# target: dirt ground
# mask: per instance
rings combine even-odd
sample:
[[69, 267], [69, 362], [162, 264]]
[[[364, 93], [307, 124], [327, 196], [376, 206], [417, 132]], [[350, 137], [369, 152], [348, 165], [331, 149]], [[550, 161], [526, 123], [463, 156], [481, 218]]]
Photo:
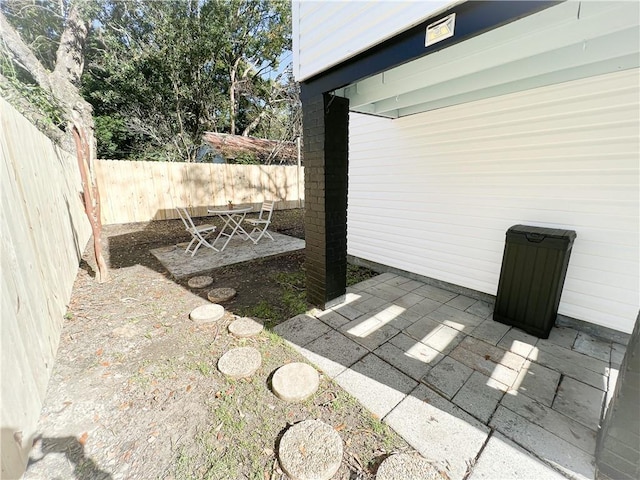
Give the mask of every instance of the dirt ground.
[[[275, 397], [269, 387], [270, 378], [279, 366], [303, 359], [269, 328], [309, 307], [304, 300], [304, 252], [299, 252], [206, 272], [216, 279], [212, 287], [232, 287], [238, 291], [236, 298], [225, 305], [225, 318], [212, 324], [198, 325], [189, 319], [189, 313], [198, 306], [208, 303], [207, 291], [188, 288], [185, 280], [175, 281], [148, 250], [177, 243], [189, 238], [178, 220], [104, 227], [104, 248], [112, 279], [100, 285], [93, 278], [95, 262], [89, 245], [79, 270], [65, 320], [58, 353], [25, 479], [101, 479], [240, 479], [267, 480], [286, 479], [277, 462], [278, 441], [289, 426], [306, 419], [320, 419], [337, 429], [344, 443], [344, 457], [336, 479], [372, 479], [380, 462], [393, 452], [412, 452], [406, 443], [331, 381], [322, 375], [318, 393], [302, 403], [290, 404]], [[235, 346], [254, 346], [262, 353], [262, 366], [251, 379], [234, 381], [226, 378], [215, 368], [221, 355]], [[228, 333], [227, 326], [238, 315], [263, 316], [269, 329], [253, 339], [237, 339]], [[274, 214], [273, 231], [304, 238], [303, 211], [293, 210]], [[368, 276], [368, 272], [353, 270], [352, 276]]]

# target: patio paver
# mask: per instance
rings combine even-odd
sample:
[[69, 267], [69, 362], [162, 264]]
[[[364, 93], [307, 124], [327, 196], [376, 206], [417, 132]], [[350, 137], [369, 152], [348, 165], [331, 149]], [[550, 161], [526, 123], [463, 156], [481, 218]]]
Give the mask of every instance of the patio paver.
[[453, 403], [458, 406], [484, 423], [488, 422], [490, 418], [504, 394], [504, 387], [478, 371], [474, 371], [469, 378], [452, 399]]
[[467, 333], [482, 323], [483, 319], [469, 313], [463, 312], [447, 305], [442, 305], [442, 306], [428, 314], [429, 317], [443, 324], [464, 332]]
[[496, 322], [491, 319], [487, 319], [471, 331], [469, 335], [496, 346], [511, 328], [507, 325]]
[[593, 337], [583, 332], [579, 332], [575, 341], [573, 349], [578, 352], [598, 359], [608, 363], [610, 360], [612, 347], [610, 342], [604, 342]]
[[481, 318], [488, 318], [493, 312], [493, 305], [489, 303], [484, 301], [478, 300], [465, 310], [467, 312], [477, 316]]
[[475, 299], [462, 295], [458, 295], [451, 300], [446, 303], [447, 305], [458, 309], [464, 311], [475, 303], [476, 301]]
[[509, 393], [502, 399], [501, 404], [510, 410], [588, 453], [595, 452], [596, 432], [575, 421], [568, 418], [564, 415], [548, 406], [544, 405], [525, 395], [514, 395]]
[[593, 456], [585, 452], [543, 428], [533, 423], [503, 406], [499, 406], [489, 425], [496, 429], [505, 436], [539, 457], [544, 459], [556, 468], [562, 471], [571, 478], [578, 479], [594, 479], [595, 472]]
[[433, 462], [446, 472], [451, 480], [459, 480], [463, 478], [469, 464], [473, 463], [488, 436], [489, 430], [486, 426], [424, 385], [420, 385], [395, 408], [383, 420], [428, 460]]
[[371, 351], [374, 350], [391, 338], [398, 334], [400, 330], [388, 324], [381, 322], [376, 317], [370, 317], [363, 319], [357, 319], [341, 327], [340, 330], [347, 336]]
[[625, 347], [619, 343], [604, 342], [571, 328], [554, 326], [548, 339], [540, 339], [515, 328], [492, 320], [493, 305], [393, 274], [383, 274], [349, 288], [342, 302], [323, 312], [295, 317], [275, 329], [309, 360], [402, 436], [428, 460], [432, 461], [452, 479], [513, 478], [595, 478], [594, 458], [596, 433], [602, 407], [611, 396]]
[[513, 386], [514, 393], [527, 395], [531, 398], [547, 406], [551, 406], [555, 397], [557, 388], [561, 377], [560, 373], [538, 364], [527, 360], [520, 371]]
[[469, 480], [502, 480], [525, 479], [566, 480], [564, 476], [530, 455], [529, 453], [499, 433], [494, 433], [487, 444], [478, 462], [474, 467]]
[[151, 252], [175, 278], [182, 278], [219, 267], [294, 251], [305, 248], [305, 241], [297, 238], [272, 232], [274, 240], [262, 240], [257, 244], [234, 237], [223, 251], [217, 252], [208, 248], [200, 248], [192, 258], [184, 252], [186, 243], [167, 247], [152, 249]]
[[380, 419], [392, 410], [418, 383], [402, 373], [373, 354], [369, 354], [355, 364], [351, 368], [344, 371], [335, 378], [336, 383], [353, 395], [369, 410]]
[[576, 363], [576, 359], [570, 360], [565, 356], [571, 353], [587, 358], [586, 356], [564, 349], [567, 353], [565, 355], [558, 351], [558, 357], [547, 351], [534, 347], [528, 357], [529, 359], [549, 368], [600, 389], [605, 391], [607, 384], [607, 373], [608, 367], [603, 364], [601, 372], [596, 372], [590, 369], [586, 368], [580, 363]]
[[465, 365], [450, 357], [446, 357], [433, 368], [425, 378], [424, 382], [431, 386], [443, 394], [446, 398], [451, 399], [464, 384], [474, 371]]
[[538, 338], [523, 331], [513, 328], [504, 335], [497, 345], [499, 347], [512, 352], [521, 356], [527, 358], [538, 341]]
[[602, 409], [605, 393], [601, 390], [581, 382], [569, 377], [564, 377], [561, 382], [553, 406], [556, 410], [592, 429], [597, 430]]
[[309, 343], [304, 350], [304, 355], [319, 367], [331, 378], [333, 378], [352, 365], [368, 353], [365, 348], [337, 331], [327, 331], [314, 341]]
[[273, 331], [278, 334], [294, 345], [303, 346], [331, 330], [330, 327], [310, 315], [302, 314], [292, 318], [287, 321], [276, 326]]

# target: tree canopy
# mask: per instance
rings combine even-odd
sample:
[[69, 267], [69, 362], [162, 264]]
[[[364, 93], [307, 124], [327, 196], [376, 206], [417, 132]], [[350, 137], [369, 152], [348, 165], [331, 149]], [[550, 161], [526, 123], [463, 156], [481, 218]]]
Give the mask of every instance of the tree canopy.
[[95, 108], [96, 126], [102, 156], [113, 157], [128, 155], [150, 159], [193, 160], [204, 131], [248, 134], [279, 113], [281, 92], [285, 92], [287, 85], [282, 78], [270, 79], [265, 73], [278, 70], [281, 55], [290, 48], [290, 8], [288, 2], [235, 0], [227, 1], [173, 1], [111, 0], [104, 3], [97, 20], [88, 55], [87, 70], [83, 79], [83, 93]]
[[[280, 64], [291, 47], [290, 2], [279, 0], [14, 0], [0, 4], [8, 22], [19, 34], [45, 70], [55, 71], [61, 37], [67, 24], [66, 14], [73, 5], [80, 10], [89, 27], [86, 48], [78, 48], [81, 77], [76, 82], [82, 95], [92, 106], [99, 158], [131, 158], [194, 161], [204, 131], [253, 135], [291, 141], [299, 132], [300, 117], [296, 85], [290, 72]], [[44, 89], [29, 70], [6, 54], [6, 45], [0, 45], [0, 85], [4, 95], [27, 98], [52, 130], [65, 128], [57, 100]]]

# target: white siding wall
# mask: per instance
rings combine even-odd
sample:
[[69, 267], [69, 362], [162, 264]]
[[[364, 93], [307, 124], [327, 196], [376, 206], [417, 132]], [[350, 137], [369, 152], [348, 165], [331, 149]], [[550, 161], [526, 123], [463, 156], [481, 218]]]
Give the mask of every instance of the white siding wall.
[[630, 333], [639, 309], [639, 229], [639, 183], [640, 133], [639, 69], [634, 69], [477, 101], [394, 120], [352, 114], [350, 118], [350, 147], [348, 229], [348, 254], [491, 294], [497, 291], [506, 230], [514, 224], [524, 224], [574, 229], [577, 233], [559, 310], [561, 314]]
[[325, 0], [321, 1], [293, 1], [293, 39], [294, 73], [299, 82], [365, 50], [369, 47], [381, 42], [397, 33], [417, 24], [426, 18], [440, 11], [446, 6], [459, 2], [450, 0], [396, 1], [389, 0], [383, 1], [342, 1]]

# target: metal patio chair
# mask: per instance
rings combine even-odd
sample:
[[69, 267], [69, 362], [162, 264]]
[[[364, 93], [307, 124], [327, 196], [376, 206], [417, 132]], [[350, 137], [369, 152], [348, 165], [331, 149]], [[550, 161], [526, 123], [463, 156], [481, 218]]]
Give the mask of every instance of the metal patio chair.
[[[244, 221], [254, 227], [248, 235], [255, 245], [264, 236], [268, 236], [271, 240], [275, 240], [267, 230], [271, 222], [275, 201], [263, 201], [261, 209], [258, 218], [246, 218]], [[258, 234], [256, 238], [254, 238], [254, 234]]]
[[176, 207], [176, 209], [187, 230], [191, 234], [192, 238], [184, 253], [190, 253], [192, 257], [193, 257], [201, 245], [203, 245], [216, 251], [218, 251], [208, 242], [207, 238], [215, 232], [216, 228], [214, 225], [205, 224], [196, 226], [193, 221], [187, 209], [183, 207]]

